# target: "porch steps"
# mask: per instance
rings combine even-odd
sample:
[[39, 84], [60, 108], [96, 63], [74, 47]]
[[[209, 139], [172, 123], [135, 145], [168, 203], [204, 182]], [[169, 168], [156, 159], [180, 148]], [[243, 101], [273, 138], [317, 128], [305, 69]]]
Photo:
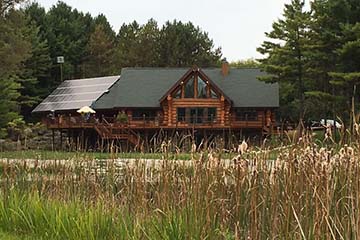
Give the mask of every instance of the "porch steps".
[[114, 133], [111, 128], [110, 126], [100, 125], [95, 125], [95, 127], [94, 127], [97, 132], [102, 139], [122, 140], [126, 140], [135, 145], [138, 145], [140, 141], [140, 139], [135, 132], [130, 129], [124, 128], [125, 129], [121, 129], [121, 133]]

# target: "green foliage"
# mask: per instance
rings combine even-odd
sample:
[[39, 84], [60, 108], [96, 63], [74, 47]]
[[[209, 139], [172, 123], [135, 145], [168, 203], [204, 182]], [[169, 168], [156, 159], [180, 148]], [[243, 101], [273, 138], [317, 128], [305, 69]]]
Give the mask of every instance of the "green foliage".
[[4, 129], [9, 121], [11, 121], [18, 117], [18, 99], [20, 95], [19, 90], [21, 86], [19, 79], [19, 75], [23, 72], [22, 63], [28, 59], [31, 46], [24, 35], [26, 28], [25, 26], [26, 22], [24, 15], [19, 11], [13, 8], [15, 1], [1, 1], [2, 14], [0, 16], [0, 96], [0, 137], [3, 137], [5, 133]]
[[21, 95], [18, 100], [20, 104], [20, 113], [29, 121], [31, 114], [31, 110], [39, 103], [41, 99], [45, 98], [49, 92], [49, 88], [47, 82], [50, 76], [50, 72], [52, 65], [51, 59], [49, 53], [49, 48], [47, 44], [47, 40], [42, 40], [40, 36], [40, 32], [39, 27], [37, 27], [31, 21], [27, 25], [26, 37], [31, 45], [30, 57], [24, 62], [23, 70], [20, 76], [20, 80], [21, 86], [20, 93]]
[[304, 1], [294, 0], [285, 5], [283, 18], [274, 23], [272, 31], [265, 34], [270, 40], [265, 41], [258, 50], [266, 57], [260, 60], [261, 68], [270, 74], [260, 78], [268, 82], [280, 82], [280, 101], [282, 117], [297, 119], [299, 115], [314, 119], [339, 116], [346, 120], [351, 110], [351, 98], [355, 97], [356, 106], [360, 96], [354, 89], [354, 85], [358, 84], [360, 68], [359, 62], [360, 36], [360, 8], [357, 1], [349, 0], [317, 0], [311, 2], [311, 8], [309, 12], [303, 10]]
[[[271, 41], [264, 41], [261, 47], [258, 48], [258, 51], [267, 57], [259, 60], [261, 69], [270, 74], [258, 79], [268, 82], [273, 82], [286, 83], [279, 86], [290, 86], [293, 90], [292, 94], [288, 94], [288, 91], [283, 92], [284, 88], [280, 88], [280, 104], [284, 107], [297, 103], [299, 106], [297, 115], [303, 119], [305, 99], [304, 93], [306, 89], [305, 81], [307, 80], [306, 69], [307, 54], [309, 41], [307, 30], [309, 25], [310, 18], [310, 14], [304, 10], [304, 2], [301, 0], [292, 0], [290, 4], [285, 4], [283, 18], [273, 23], [272, 27], [272, 31], [265, 34]], [[294, 117], [287, 114], [284, 110], [281, 115], [284, 117]]]
[[260, 64], [257, 60], [250, 58], [252, 59], [241, 60], [233, 62], [230, 62], [229, 65], [230, 67], [237, 68], [256, 68], [260, 66]]
[[96, 25], [94, 31], [90, 36], [89, 44], [86, 47], [87, 54], [84, 60], [83, 67], [87, 77], [95, 77], [113, 75], [120, 72], [114, 68], [115, 57], [113, 48], [115, 47], [112, 36], [107, 34], [103, 25]]
[[[53, 60], [58, 56], [64, 56], [65, 60], [64, 69], [64, 79], [80, 78], [85, 75], [84, 71], [82, 68], [82, 62], [86, 54], [86, 49], [93, 27], [93, 19], [89, 13], [85, 14], [72, 8], [63, 2], [60, 1], [47, 12], [46, 17], [47, 24], [46, 35], [50, 50], [50, 55]], [[60, 79], [59, 69], [54, 69], [52, 73], [53, 77], [56, 77], [58, 83]]]
[[[137, 161], [130, 161], [126, 164], [120, 164], [116, 161], [96, 161], [80, 156], [69, 161], [0, 161], [0, 231], [34, 239], [243, 239], [292, 239], [296, 236], [302, 239], [351, 239], [357, 234], [358, 227], [355, 223], [360, 220], [359, 210], [360, 192], [358, 184], [358, 177], [360, 173], [360, 160], [358, 139], [348, 145], [331, 147], [321, 140], [321, 133], [315, 139], [309, 136], [298, 144], [274, 149], [277, 156], [273, 160], [269, 160], [270, 155], [269, 148], [265, 147], [249, 154], [238, 156], [236, 160], [212, 159], [204, 152], [195, 160], [186, 162], [172, 161], [159, 162]], [[215, 155], [221, 155], [222, 149], [214, 148]]]
[[220, 48], [214, 49], [213, 41], [208, 37], [208, 33], [202, 31], [199, 27], [195, 27], [191, 22], [185, 23], [175, 20], [172, 22], [167, 21], [161, 30], [160, 37], [160, 66], [178, 67], [189, 66], [196, 64], [203, 67], [214, 66], [220, 61], [222, 55]]
[[123, 112], [119, 112], [116, 117], [116, 121], [120, 123], [127, 123], [128, 121], [128, 116], [127, 114]]

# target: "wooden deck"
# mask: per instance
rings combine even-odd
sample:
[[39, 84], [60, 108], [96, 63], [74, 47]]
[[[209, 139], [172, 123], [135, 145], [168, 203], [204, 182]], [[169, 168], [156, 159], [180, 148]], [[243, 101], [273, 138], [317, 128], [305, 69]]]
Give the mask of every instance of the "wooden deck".
[[200, 123], [176, 122], [172, 125], [166, 124], [161, 121], [151, 119], [135, 120], [130, 120], [126, 123], [119, 123], [114, 121], [113, 118], [104, 118], [100, 120], [96, 119], [90, 119], [86, 120], [80, 116], [63, 116], [50, 119], [43, 119], [43, 123], [50, 129], [94, 129], [98, 128], [117, 129], [132, 129], [136, 130], [149, 129], [194, 129], [226, 129], [230, 128], [235, 129], [249, 128], [262, 129], [264, 125], [262, 121], [232, 121], [231, 119], [222, 124], [217, 121], [211, 122], [203, 121]]
[[216, 119], [208, 122], [203, 119], [199, 120], [200, 122], [193, 123], [176, 121], [175, 123], [170, 125], [161, 119], [151, 118], [135, 119], [131, 118], [125, 123], [116, 122], [114, 117], [103, 117], [97, 118], [93, 116], [87, 120], [84, 116], [76, 115], [61, 115], [51, 118], [43, 118], [43, 122], [49, 129], [56, 130], [77, 130], [82, 131], [88, 129], [92, 129], [97, 132], [97, 133], [101, 139], [118, 140], [124, 140], [129, 142], [136, 146], [139, 146], [141, 142], [141, 134], [147, 131], [170, 130], [208, 130], [212, 131], [227, 130], [239, 130], [246, 129], [262, 133], [262, 135], [268, 135], [270, 132], [269, 127], [264, 126], [264, 122], [262, 118], [257, 119], [257, 121], [234, 121], [234, 118], [228, 118], [228, 120], [224, 122]]

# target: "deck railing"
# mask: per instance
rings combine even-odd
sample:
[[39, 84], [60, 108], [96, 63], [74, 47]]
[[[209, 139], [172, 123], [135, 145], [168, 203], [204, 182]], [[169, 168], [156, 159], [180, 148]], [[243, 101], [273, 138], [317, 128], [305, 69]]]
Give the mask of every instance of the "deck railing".
[[[130, 118], [123, 122], [117, 121], [115, 117], [103, 116], [98, 117], [96, 116], [88, 116], [90, 117], [75, 115], [61, 115], [54, 117], [50, 117], [43, 119], [43, 123], [47, 125], [50, 128], [93, 128], [97, 125], [103, 125], [109, 129], [118, 128], [156, 128], [169, 127], [168, 124], [163, 122], [163, 119], [155, 117], [134, 117]], [[259, 128], [263, 127], [262, 121], [236, 121], [232, 118], [231, 118], [223, 123], [224, 124], [220, 123], [218, 119], [215, 119], [200, 117], [183, 118], [179, 117], [176, 122], [171, 125], [173, 127], [232, 127], [239, 128], [243, 127], [254, 128]]]

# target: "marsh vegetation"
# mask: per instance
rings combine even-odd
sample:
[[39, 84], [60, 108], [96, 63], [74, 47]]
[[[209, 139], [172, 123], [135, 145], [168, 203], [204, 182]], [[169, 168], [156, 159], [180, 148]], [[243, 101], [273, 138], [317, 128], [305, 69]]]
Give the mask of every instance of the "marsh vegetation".
[[101, 161], [81, 155], [74, 157], [71, 164], [43, 164], [27, 165], [25, 161], [1, 162], [0, 217], [0, 232], [18, 236], [25, 239], [278, 239], [355, 239], [359, 237], [360, 165], [359, 145], [355, 142], [347, 146], [323, 145], [305, 136], [298, 143], [277, 149], [276, 160], [269, 160], [272, 151], [266, 148], [251, 150], [230, 160], [223, 160], [223, 152], [219, 149], [213, 149], [199, 153], [187, 161], [166, 161], [167, 154], [163, 153], [163, 161], [155, 163], [137, 160], [119, 165], [117, 160]]

